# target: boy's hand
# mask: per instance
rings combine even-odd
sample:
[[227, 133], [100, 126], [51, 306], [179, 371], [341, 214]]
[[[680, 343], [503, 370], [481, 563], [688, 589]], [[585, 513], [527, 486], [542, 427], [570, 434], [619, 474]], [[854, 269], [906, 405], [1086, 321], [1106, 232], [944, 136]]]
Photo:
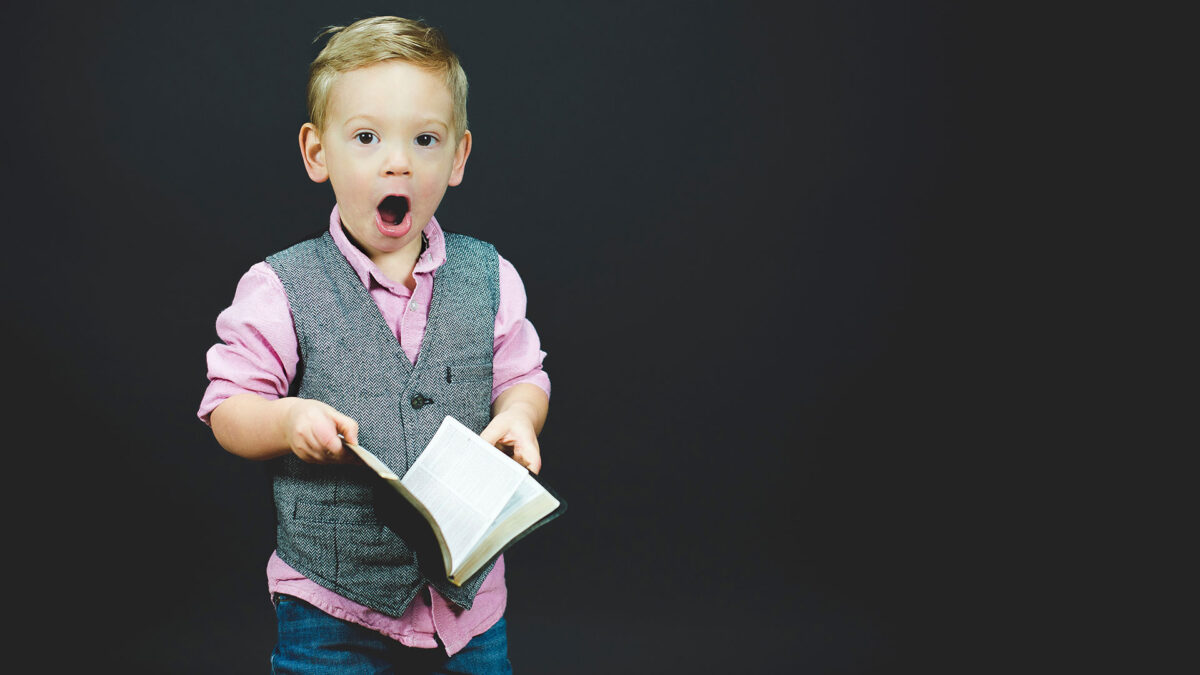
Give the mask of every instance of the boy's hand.
[[488, 425], [480, 434], [482, 438], [510, 456], [535, 474], [539, 473], [541, 466], [540, 449], [533, 421], [529, 416], [518, 409], [512, 409], [496, 414]]
[[284, 436], [291, 451], [302, 461], [319, 464], [352, 463], [359, 461], [356, 455], [345, 447], [339, 433], [350, 443], [357, 443], [357, 422], [323, 402], [307, 399], [294, 399], [282, 421]]

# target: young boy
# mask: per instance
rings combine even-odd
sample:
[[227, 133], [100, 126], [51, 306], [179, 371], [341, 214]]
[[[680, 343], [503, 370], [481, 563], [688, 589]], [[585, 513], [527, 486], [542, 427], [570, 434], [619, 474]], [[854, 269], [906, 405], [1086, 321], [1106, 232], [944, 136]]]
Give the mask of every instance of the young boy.
[[443, 231], [433, 216], [447, 188], [461, 183], [472, 140], [466, 120], [466, 77], [440, 31], [419, 21], [380, 16], [328, 31], [332, 36], [311, 66], [308, 87], [309, 122], [301, 127], [299, 141], [305, 167], [313, 182], [330, 181], [336, 198], [327, 232], [256, 263], [241, 279], [232, 304], [217, 319], [221, 342], [208, 350], [209, 384], [198, 413], [225, 449], [242, 457], [272, 461], [278, 544], [267, 565], [268, 586], [277, 611], [279, 638], [271, 660], [274, 672], [303, 671], [315, 667], [349, 670], [367, 665], [404, 672], [509, 672], [504, 614], [506, 603], [503, 557], [460, 588], [423, 571], [408, 544], [378, 520], [372, 477], [339, 439], [363, 444], [402, 475], [428, 442], [445, 415], [452, 415], [536, 473], [542, 465], [537, 437], [547, 414], [549, 387], [537, 332], [525, 317], [525, 292], [517, 272], [485, 242]]

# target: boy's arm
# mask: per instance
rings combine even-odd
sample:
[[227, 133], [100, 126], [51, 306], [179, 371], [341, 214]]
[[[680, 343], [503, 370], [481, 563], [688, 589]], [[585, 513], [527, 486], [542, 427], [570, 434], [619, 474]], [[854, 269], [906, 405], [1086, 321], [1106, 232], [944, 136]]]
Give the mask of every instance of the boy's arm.
[[542, 388], [531, 383], [523, 382], [510, 387], [500, 394], [492, 404], [492, 420], [480, 434], [482, 438], [509, 454], [518, 462], [535, 474], [539, 472], [541, 467], [540, 449], [537, 437], [543, 427], [548, 411], [548, 396]]
[[291, 453], [308, 462], [340, 462], [353, 455], [342, 448], [336, 434], [341, 433], [352, 441], [356, 440], [357, 424], [326, 404], [297, 398], [286, 398], [299, 358], [296, 338], [285, 291], [272, 269], [263, 261], [251, 267], [239, 281], [233, 302], [217, 318], [216, 327], [220, 342], [209, 350], [207, 356], [210, 382], [197, 413], [200, 419], [211, 426], [219, 443], [231, 453], [247, 458], [264, 460]]
[[216, 407], [210, 417], [213, 431], [219, 443], [229, 452], [248, 459], [267, 460], [293, 453], [303, 461], [313, 463], [345, 463], [358, 461], [356, 456], [345, 448], [339, 434], [352, 443], [357, 443], [357, 422], [322, 402], [292, 397], [270, 400], [248, 393], [231, 396]]
[[480, 433], [484, 439], [508, 453], [534, 473], [538, 473], [542, 465], [537, 435], [541, 430], [547, 416], [550, 381], [542, 369], [543, 352], [536, 331], [526, 316], [526, 296], [523, 284], [512, 263], [499, 256], [500, 302], [496, 317], [493, 350], [493, 387], [492, 422]]

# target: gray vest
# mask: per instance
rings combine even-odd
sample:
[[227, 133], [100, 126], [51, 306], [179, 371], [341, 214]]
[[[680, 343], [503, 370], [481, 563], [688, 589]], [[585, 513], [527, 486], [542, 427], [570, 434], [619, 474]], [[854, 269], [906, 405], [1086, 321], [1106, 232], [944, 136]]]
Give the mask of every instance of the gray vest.
[[[267, 258], [285, 288], [299, 344], [300, 366], [293, 394], [325, 402], [359, 422], [358, 440], [402, 477], [448, 414], [479, 433], [490, 421], [494, 324], [499, 302], [498, 257], [493, 246], [463, 235], [445, 234], [446, 262], [437, 269], [426, 331], [416, 365], [411, 363], [361, 281], [327, 232]], [[362, 465], [310, 465], [289, 454], [273, 463], [278, 556], [309, 579], [353, 601], [392, 616], [400, 616], [421, 589], [430, 584], [457, 605], [468, 610], [491, 564], [459, 588], [447, 582], [441, 560], [418, 559], [416, 551], [385, 523], [375, 507], [398, 496]]]

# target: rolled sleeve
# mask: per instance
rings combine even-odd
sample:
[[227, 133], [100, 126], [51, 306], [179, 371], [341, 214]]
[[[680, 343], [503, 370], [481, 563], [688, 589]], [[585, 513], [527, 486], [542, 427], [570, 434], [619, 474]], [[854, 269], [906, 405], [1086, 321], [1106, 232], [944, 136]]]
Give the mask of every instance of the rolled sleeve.
[[541, 350], [539, 334], [526, 316], [527, 297], [522, 280], [512, 264], [500, 255], [499, 268], [500, 302], [496, 318], [493, 354], [493, 383], [492, 402], [505, 390], [519, 383], [528, 382], [540, 388], [550, 397], [550, 379], [543, 369], [543, 363], [546, 353]]
[[239, 282], [232, 304], [218, 315], [215, 328], [221, 341], [207, 351], [208, 377], [210, 382], [196, 415], [207, 424], [212, 411], [227, 398], [242, 393], [252, 393], [267, 398], [274, 399], [286, 396], [299, 360], [297, 341], [285, 290], [270, 266], [264, 262], [251, 267]]

